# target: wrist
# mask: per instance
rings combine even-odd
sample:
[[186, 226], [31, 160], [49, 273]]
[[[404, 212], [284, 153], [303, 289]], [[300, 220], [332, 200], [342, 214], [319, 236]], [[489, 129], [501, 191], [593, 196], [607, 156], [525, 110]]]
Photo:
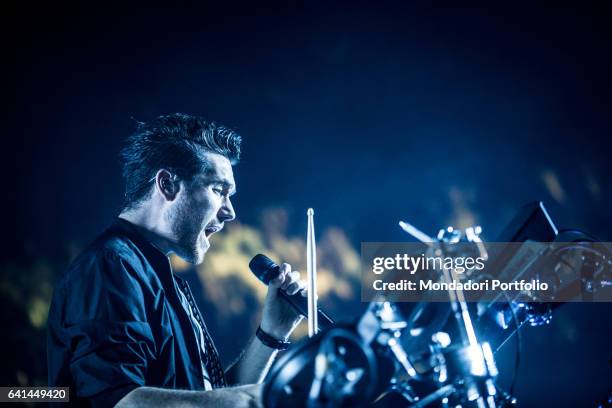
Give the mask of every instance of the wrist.
[[291, 333], [292, 329], [286, 329], [277, 325], [268, 324], [266, 320], [262, 320], [259, 326], [263, 331], [276, 339], [280, 341], [287, 341]]
[[257, 328], [256, 335], [257, 339], [264, 345], [275, 350], [285, 350], [289, 347], [291, 343], [285, 339], [280, 339], [275, 337], [269, 333], [262, 329], [261, 325]]

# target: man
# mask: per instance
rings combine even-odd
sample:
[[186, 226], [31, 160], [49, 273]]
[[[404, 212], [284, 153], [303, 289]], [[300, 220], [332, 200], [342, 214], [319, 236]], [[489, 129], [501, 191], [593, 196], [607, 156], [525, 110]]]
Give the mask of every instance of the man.
[[209, 238], [236, 217], [230, 198], [236, 192], [232, 166], [239, 159], [241, 138], [231, 130], [189, 115], [176, 114], [160, 117], [148, 124], [140, 124], [122, 152], [127, 203], [115, 223], [78, 257], [56, 285], [49, 315], [48, 332], [48, 356], [49, 386], [69, 386], [73, 405], [101, 407], [110, 406], [189, 406], [244, 407], [259, 406], [261, 383], [277, 351], [288, 346], [286, 340], [301, 318], [276, 294], [280, 288], [290, 294], [304, 291], [303, 283], [287, 263], [282, 265], [280, 277], [270, 283], [258, 332], [238, 361], [223, 371], [217, 352], [186, 282], [172, 273], [168, 256], [174, 254], [193, 264], [200, 264], [210, 246]]

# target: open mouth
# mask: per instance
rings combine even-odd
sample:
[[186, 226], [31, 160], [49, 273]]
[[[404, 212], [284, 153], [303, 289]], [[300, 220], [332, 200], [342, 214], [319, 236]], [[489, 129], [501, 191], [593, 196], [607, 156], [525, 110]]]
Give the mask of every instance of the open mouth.
[[213, 234], [221, 230], [223, 228], [220, 226], [207, 226], [205, 230], [205, 234], [207, 238], [211, 236]]

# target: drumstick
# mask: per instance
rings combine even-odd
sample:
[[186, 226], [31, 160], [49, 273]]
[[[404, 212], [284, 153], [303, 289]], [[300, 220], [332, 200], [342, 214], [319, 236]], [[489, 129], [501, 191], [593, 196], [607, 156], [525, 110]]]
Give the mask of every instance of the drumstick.
[[412, 225], [403, 221], [399, 221], [399, 226], [406, 232], [418, 240], [428, 245], [429, 246], [433, 245], [434, 239], [430, 237]]
[[307, 237], [307, 269], [308, 291], [308, 331], [309, 337], [313, 337], [318, 332], [317, 306], [316, 265], [316, 248], [314, 230], [314, 223], [313, 219], [314, 211], [310, 207], [307, 211], [308, 222]]

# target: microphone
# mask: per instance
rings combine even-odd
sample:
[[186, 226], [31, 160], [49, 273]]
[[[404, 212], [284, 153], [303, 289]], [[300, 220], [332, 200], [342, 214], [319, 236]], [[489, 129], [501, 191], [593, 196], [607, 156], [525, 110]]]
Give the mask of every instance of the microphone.
[[[270, 281], [279, 276], [280, 272], [279, 266], [266, 256], [262, 254], [258, 254], [249, 262], [249, 267], [256, 277], [265, 284], [268, 285]], [[289, 295], [284, 291], [279, 288], [278, 293], [279, 296], [290, 304], [296, 312], [305, 317], [308, 317], [308, 299], [304, 297], [298, 292], [293, 295]], [[317, 311], [319, 331], [327, 328], [333, 325], [334, 321], [319, 308]]]

